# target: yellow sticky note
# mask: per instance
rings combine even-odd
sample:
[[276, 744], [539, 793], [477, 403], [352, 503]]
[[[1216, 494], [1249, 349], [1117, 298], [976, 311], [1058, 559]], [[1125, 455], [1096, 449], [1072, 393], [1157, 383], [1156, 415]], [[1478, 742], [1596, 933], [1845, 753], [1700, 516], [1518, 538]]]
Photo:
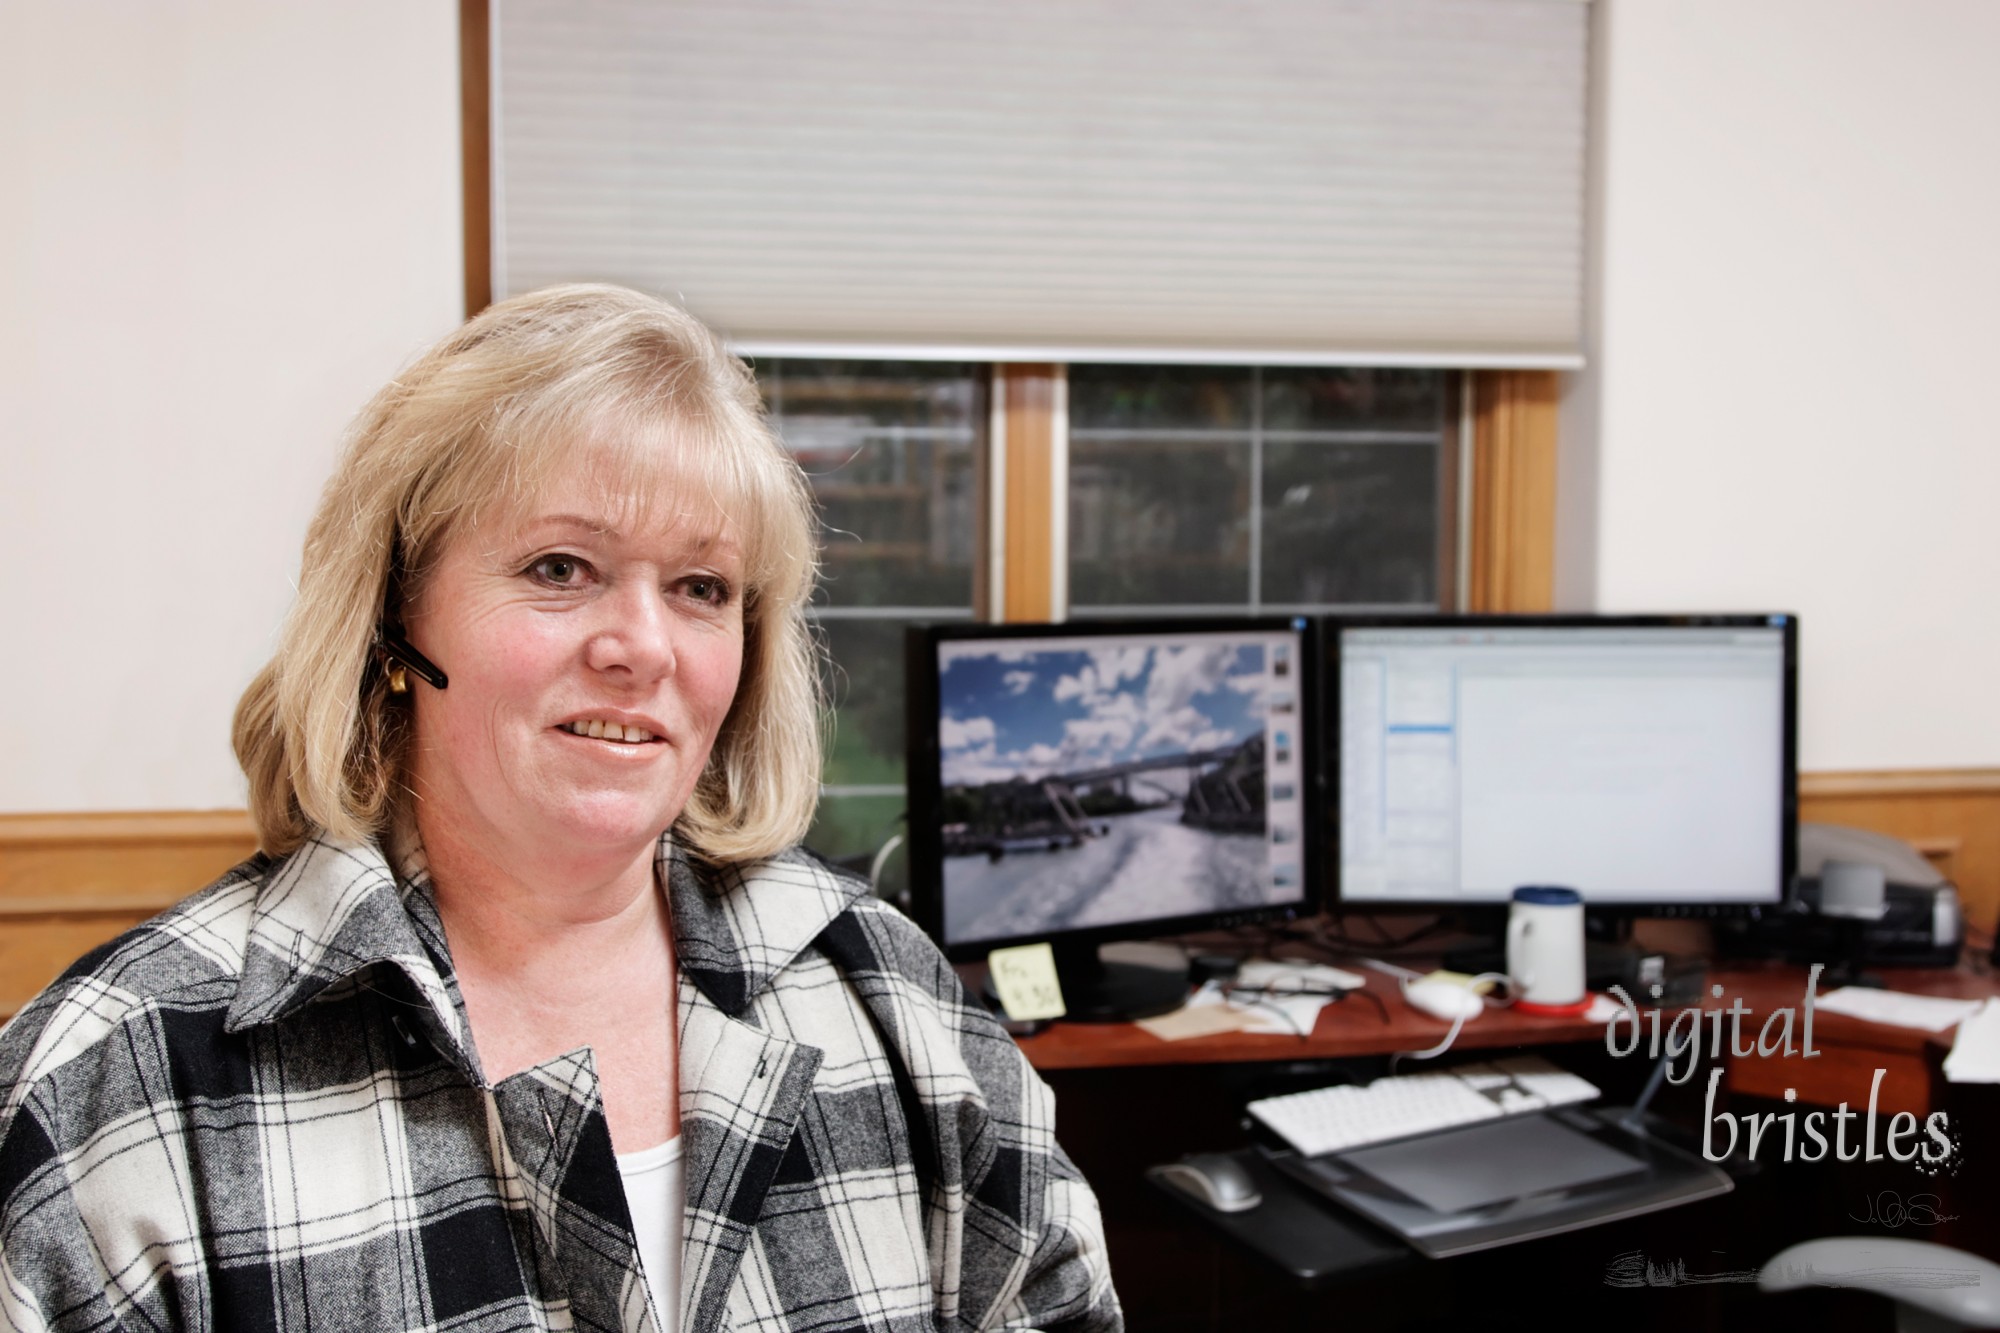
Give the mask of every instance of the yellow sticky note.
[[1460, 972], [1437, 969], [1419, 979], [1426, 982], [1435, 981], [1465, 987], [1480, 995], [1486, 995], [1494, 989], [1492, 981], [1476, 981], [1472, 975]]
[[1029, 1021], [1062, 1017], [1066, 1011], [1059, 984], [1052, 949], [1046, 942], [993, 950], [987, 958], [993, 985], [1008, 1016], [1017, 1021]]

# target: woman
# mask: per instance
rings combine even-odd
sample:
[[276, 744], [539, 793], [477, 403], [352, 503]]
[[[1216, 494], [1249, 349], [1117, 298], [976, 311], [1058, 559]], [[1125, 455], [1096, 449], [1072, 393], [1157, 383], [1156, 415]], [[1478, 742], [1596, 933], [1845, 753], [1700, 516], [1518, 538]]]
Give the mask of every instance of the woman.
[[916, 928], [798, 846], [816, 801], [819, 725], [812, 642], [803, 616], [816, 561], [809, 489], [764, 422], [750, 375], [697, 323], [671, 306], [613, 287], [561, 287], [495, 305], [428, 353], [366, 408], [308, 533], [296, 605], [274, 659], [242, 698], [235, 732], [263, 851], [200, 894], [81, 960], [0, 1035], [0, 1326], [15, 1328], [607, 1329], [1117, 1327], [1094, 1198], [1053, 1141], [1049, 1094]]

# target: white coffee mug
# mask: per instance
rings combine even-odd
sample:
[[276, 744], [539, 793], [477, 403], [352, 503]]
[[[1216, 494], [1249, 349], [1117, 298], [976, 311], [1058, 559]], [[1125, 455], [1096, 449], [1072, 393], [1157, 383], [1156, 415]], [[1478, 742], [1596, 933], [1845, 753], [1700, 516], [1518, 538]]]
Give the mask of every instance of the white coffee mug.
[[1523, 886], [1513, 890], [1506, 937], [1506, 965], [1517, 1005], [1529, 1008], [1563, 1008], [1581, 1003], [1585, 997], [1584, 910], [1581, 895], [1574, 889], [1551, 886]]

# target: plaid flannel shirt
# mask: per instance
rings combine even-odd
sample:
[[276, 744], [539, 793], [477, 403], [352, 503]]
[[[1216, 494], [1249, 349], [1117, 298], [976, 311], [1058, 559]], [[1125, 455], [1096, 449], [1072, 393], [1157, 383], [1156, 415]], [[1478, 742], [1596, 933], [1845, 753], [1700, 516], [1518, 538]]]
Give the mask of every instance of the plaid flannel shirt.
[[[656, 1329], [588, 1050], [572, 1052], [490, 1085], [482, 1075], [422, 867], [399, 879], [376, 848], [315, 841], [285, 859], [253, 858], [173, 909], [83, 958], [0, 1033], [0, 1320], [7, 1330]], [[1052, 1139], [1053, 1099], [1007, 1036], [967, 997], [940, 954], [912, 924], [804, 851], [715, 872], [690, 862], [663, 839], [657, 867], [672, 904], [681, 973], [677, 1007], [686, 1198], [680, 1324], [683, 1330], [1118, 1328], [1094, 1196]]]

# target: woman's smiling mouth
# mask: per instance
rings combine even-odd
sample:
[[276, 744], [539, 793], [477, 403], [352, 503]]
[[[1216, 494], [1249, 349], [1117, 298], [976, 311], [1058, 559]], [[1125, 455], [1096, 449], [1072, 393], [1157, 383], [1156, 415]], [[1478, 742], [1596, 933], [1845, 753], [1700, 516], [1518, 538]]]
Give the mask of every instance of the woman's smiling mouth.
[[642, 744], [658, 739], [652, 732], [637, 726], [599, 719], [589, 719], [559, 724], [558, 729], [582, 737], [607, 740], [627, 744]]

